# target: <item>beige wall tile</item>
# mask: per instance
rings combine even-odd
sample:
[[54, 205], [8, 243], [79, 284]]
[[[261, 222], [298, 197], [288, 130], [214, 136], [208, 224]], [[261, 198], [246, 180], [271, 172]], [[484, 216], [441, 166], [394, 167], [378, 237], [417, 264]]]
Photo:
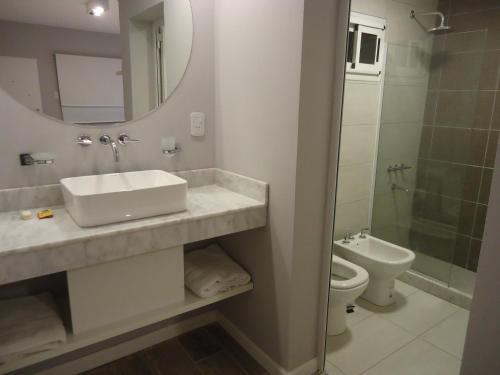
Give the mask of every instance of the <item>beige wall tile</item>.
[[344, 166], [339, 167], [337, 198], [337, 204], [347, 203], [357, 201], [357, 200], [370, 198], [372, 189], [373, 179], [373, 162]]
[[349, 165], [370, 162], [374, 160], [377, 140], [376, 137], [376, 127], [363, 125], [364, 126], [347, 126], [342, 129], [341, 139], [340, 156], [339, 165]]
[[379, 116], [380, 83], [374, 83], [358, 81], [351, 81], [347, 80], [345, 88], [343, 112], [343, 117], [342, 122], [343, 126], [350, 125], [371, 125], [376, 126]]
[[336, 206], [335, 221], [334, 239], [339, 239], [343, 237], [346, 232], [359, 232], [361, 228], [369, 227], [369, 198], [349, 203], [340, 204]]

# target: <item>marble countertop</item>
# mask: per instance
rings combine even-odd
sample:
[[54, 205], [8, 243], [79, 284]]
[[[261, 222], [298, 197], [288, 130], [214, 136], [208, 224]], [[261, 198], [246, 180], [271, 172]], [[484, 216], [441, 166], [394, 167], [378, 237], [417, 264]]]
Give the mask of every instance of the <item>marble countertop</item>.
[[[36, 218], [26, 221], [20, 219], [20, 210], [0, 212], [0, 285], [35, 277], [89, 266], [198, 241], [265, 226], [267, 222], [267, 184], [225, 171], [216, 169], [182, 172], [182, 177], [188, 179], [187, 210], [177, 213], [88, 228], [84, 228], [77, 225], [63, 206], [53, 204], [54, 218], [40, 220]], [[47, 195], [50, 199], [43, 198], [42, 202], [61, 201], [52, 197], [59, 194], [57, 185], [52, 185], [42, 190], [42, 196]], [[19, 198], [25, 197], [18, 191], [2, 192]]]
[[0, 257], [16, 253], [36, 250], [43, 248], [60, 246], [78, 242], [141, 230], [157, 228], [216, 216], [229, 214], [237, 212], [266, 206], [264, 203], [215, 185], [188, 188], [187, 199], [187, 210], [177, 213], [88, 228], [79, 227], [74, 221], [64, 207], [54, 207], [54, 218], [41, 220], [35, 218], [25, 221], [20, 218], [19, 211], [0, 212]]

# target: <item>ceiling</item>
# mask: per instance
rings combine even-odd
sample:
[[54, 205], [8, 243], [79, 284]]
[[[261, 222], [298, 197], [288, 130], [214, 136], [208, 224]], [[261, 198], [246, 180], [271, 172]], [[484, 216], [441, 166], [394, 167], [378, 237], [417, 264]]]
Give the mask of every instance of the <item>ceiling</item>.
[[26, 23], [91, 31], [113, 33], [119, 33], [119, 19], [118, 0], [109, 0], [110, 9], [102, 17], [96, 17], [88, 15], [87, 10], [87, 0], [0, 0], [0, 20], [5, 20]]

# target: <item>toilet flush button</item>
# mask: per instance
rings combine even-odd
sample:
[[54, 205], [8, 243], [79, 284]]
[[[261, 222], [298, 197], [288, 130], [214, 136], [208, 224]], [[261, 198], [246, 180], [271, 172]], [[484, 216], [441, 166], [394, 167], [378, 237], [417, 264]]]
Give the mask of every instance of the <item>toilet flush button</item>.
[[199, 137], [201, 137], [205, 135], [205, 114], [202, 112], [193, 112], [190, 116], [191, 120], [190, 131], [192, 136]]

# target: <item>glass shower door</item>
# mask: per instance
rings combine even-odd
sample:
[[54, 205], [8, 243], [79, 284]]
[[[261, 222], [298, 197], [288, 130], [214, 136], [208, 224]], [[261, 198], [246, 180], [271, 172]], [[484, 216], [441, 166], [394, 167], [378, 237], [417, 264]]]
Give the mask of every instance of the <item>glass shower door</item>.
[[386, 70], [384, 83], [378, 147], [377, 166], [372, 216], [372, 231], [375, 236], [415, 251], [416, 258], [412, 268], [442, 281], [449, 282], [455, 237], [450, 217], [454, 216], [449, 207], [434, 208], [436, 204], [434, 197], [419, 189], [423, 186], [423, 176], [428, 173], [423, 166], [422, 144], [426, 148], [428, 142], [423, 136], [427, 131], [425, 119], [429, 93], [429, 83], [433, 38], [430, 34], [426, 39], [403, 41], [388, 44]]
[[493, 127], [494, 103], [498, 86], [492, 91], [484, 75], [488, 67], [486, 46], [487, 30], [465, 31], [431, 34], [426, 40], [401, 42], [388, 45], [386, 72], [380, 126], [376, 177], [372, 217], [372, 232], [376, 236], [413, 250], [417, 254], [412, 269], [468, 293], [471, 293], [479, 255], [493, 165], [492, 159], [499, 133]]

